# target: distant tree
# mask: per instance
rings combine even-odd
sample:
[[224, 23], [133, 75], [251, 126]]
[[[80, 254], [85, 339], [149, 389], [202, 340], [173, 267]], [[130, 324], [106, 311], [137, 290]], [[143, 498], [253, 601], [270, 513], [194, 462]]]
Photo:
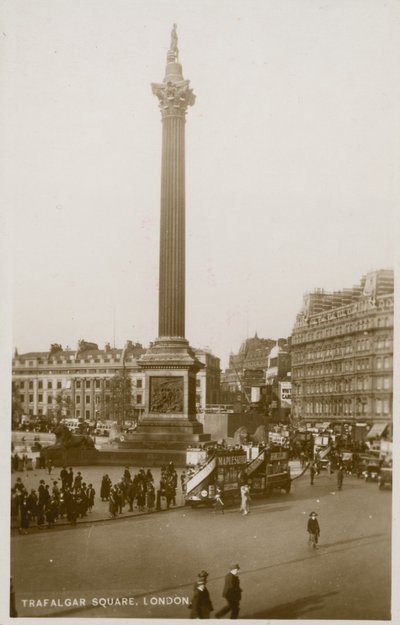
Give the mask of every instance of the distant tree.
[[23, 404], [20, 396], [19, 391], [15, 382], [12, 382], [12, 402], [11, 411], [12, 425], [12, 429], [16, 429], [20, 423], [23, 412]]
[[119, 424], [123, 424], [127, 421], [133, 419], [132, 386], [132, 381], [124, 366], [110, 381], [109, 395], [110, 397], [108, 408], [110, 419], [117, 421]]
[[51, 344], [50, 351], [50, 355], [55, 354], [61, 351], [63, 351], [62, 348], [61, 344], [55, 343], [53, 344]]
[[55, 400], [55, 407], [51, 410], [51, 414], [56, 421], [60, 422], [62, 418], [69, 418], [74, 416], [75, 410], [75, 405], [71, 398], [69, 394], [66, 393], [65, 388], [57, 393]]

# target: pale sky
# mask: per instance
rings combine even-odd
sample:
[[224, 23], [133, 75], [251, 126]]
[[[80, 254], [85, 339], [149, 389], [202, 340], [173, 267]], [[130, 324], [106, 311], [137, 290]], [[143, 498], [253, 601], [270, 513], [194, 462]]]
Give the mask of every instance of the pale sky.
[[1, 127], [9, 233], [12, 294], [12, 344], [21, 352], [47, 350], [53, 341], [75, 348], [80, 337], [103, 345], [113, 341], [115, 309], [115, 344], [121, 348], [127, 339], [147, 344], [157, 336], [161, 134], [161, 116], [149, 83], [162, 82], [172, 23], [177, 22], [182, 71], [198, 98], [188, 111], [186, 129], [186, 173], [187, 255], [186, 336], [194, 347], [210, 347], [226, 367], [230, 351], [236, 352], [247, 335], [274, 338], [290, 336], [304, 293], [319, 288], [333, 290], [354, 286], [367, 271], [394, 266], [395, 217], [398, 210], [399, 113], [399, 3], [374, 0], [147, 1], [123, 0], [14, 0], [1, 2], [0, 54], [2, 59], [0, 94], [6, 123]]

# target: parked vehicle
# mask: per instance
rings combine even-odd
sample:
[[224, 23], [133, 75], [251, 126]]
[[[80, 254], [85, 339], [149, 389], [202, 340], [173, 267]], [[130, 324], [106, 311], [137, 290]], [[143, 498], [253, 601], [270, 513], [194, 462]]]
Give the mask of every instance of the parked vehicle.
[[95, 433], [98, 436], [109, 437], [112, 430], [113, 429], [114, 429], [116, 425], [116, 421], [106, 421], [102, 422], [98, 421]]
[[370, 462], [367, 466], [363, 473], [366, 482], [371, 481], [378, 481], [380, 472], [380, 467], [378, 462]]
[[380, 471], [379, 480], [379, 489], [383, 489], [386, 487], [390, 487], [388, 488], [392, 489], [392, 467], [382, 467]]
[[68, 427], [68, 428], [72, 433], [76, 433], [78, 430], [80, 424], [79, 419], [75, 418], [65, 418], [60, 421], [61, 425], [62, 424]]

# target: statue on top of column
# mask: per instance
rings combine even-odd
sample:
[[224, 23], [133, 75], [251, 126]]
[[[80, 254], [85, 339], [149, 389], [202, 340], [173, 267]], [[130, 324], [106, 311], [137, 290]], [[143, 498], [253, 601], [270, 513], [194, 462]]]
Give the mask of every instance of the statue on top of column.
[[171, 41], [170, 45], [169, 54], [174, 57], [175, 61], [178, 61], [178, 56], [179, 52], [178, 47], [178, 38], [176, 30], [177, 26], [176, 24], [173, 24], [173, 28], [171, 32]]

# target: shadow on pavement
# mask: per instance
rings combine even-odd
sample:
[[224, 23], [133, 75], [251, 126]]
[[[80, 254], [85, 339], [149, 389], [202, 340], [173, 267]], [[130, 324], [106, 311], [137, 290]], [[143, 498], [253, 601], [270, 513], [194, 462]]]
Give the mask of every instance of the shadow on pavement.
[[378, 534], [373, 534], [365, 536], [360, 536], [356, 538], [349, 539], [333, 542], [335, 543], [323, 543], [323, 548], [327, 548], [332, 547], [339, 545], [342, 545], [355, 542], [362, 540], [366, 540], [372, 538], [376, 538], [381, 537], [386, 535], [382, 533], [376, 533]]
[[338, 590], [323, 594], [316, 594], [305, 597], [269, 608], [263, 611], [251, 614], [241, 615], [241, 618], [246, 619], [296, 619], [301, 618], [303, 614], [319, 609], [324, 606], [324, 598], [333, 595], [338, 594]]

